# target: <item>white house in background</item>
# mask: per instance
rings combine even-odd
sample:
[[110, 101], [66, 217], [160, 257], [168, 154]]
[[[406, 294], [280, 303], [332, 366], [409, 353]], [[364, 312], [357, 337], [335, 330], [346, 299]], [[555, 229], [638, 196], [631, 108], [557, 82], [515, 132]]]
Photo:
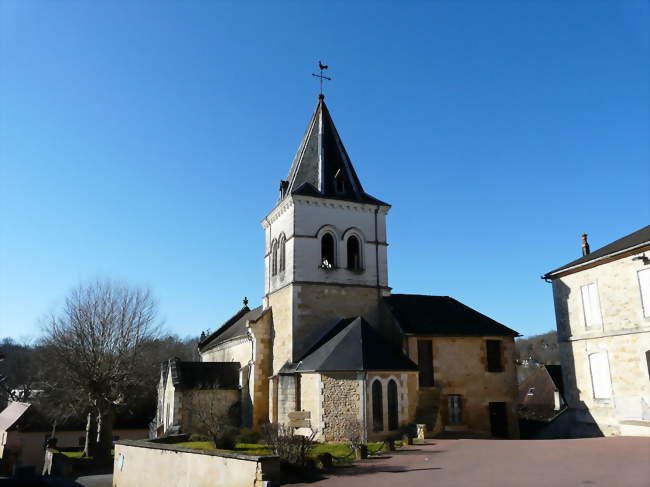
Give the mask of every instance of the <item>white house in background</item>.
[[650, 436], [650, 225], [593, 252], [588, 251], [587, 235], [583, 235], [583, 257], [541, 276], [552, 282], [559, 343], [567, 402], [574, 417], [576, 428], [575, 434], [579, 435], [595, 424], [604, 435], [625, 435]]

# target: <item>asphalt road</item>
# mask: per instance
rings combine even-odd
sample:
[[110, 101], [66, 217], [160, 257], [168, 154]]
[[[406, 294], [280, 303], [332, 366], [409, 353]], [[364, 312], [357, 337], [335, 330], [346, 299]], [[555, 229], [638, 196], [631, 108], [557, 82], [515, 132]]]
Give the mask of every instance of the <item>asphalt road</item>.
[[[409, 487], [413, 486], [462, 487], [650, 487], [650, 438], [628, 437], [601, 438], [566, 440], [432, 440], [360, 462], [352, 466], [335, 468], [304, 483], [291, 482], [292, 487]], [[77, 478], [77, 482], [85, 487], [111, 487], [112, 476], [108, 474]], [[166, 485], [161, 478], [160, 486]]]
[[102, 475], [95, 475], [80, 477], [76, 479], [77, 483], [85, 487], [112, 487], [112, 474], [104, 474]]
[[430, 486], [441, 487], [571, 487], [591, 486], [612, 487], [650, 487], [650, 438], [628, 437], [564, 440], [427, 440], [426, 444], [414, 445], [388, 455], [363, 461], [354, 466], [334, 469], [315, 482], [293, 484], [294, 487], [353, 487], [357, 486], [388, 487]]

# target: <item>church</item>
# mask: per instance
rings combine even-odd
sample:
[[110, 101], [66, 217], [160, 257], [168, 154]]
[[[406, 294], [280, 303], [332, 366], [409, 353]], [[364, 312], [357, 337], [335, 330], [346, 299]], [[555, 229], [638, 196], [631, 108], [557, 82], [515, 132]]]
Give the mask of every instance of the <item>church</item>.
[[365, 192], [321, 94], [286, 179], [280, 180], [278, 201], [261, 223], [265, 238], [264, 293], [261, 305], [251, 308], [245, 298], [243, 307], [213, 333], [202, 336], [198, 345], [201, 362], [184, 362], [174, 358], [162, 364], [158, 389], [157, 434], [192, 433], [196, 427], [196, 408], [215, 405], [223, 411], [237, 411], [239, 425], [257, 429], [266, 422], [293, 425], [299, 433], [316, 431], [320, 441], [342, 441], [353, 423], [362, 429], [366, 441], [394, 436], [405, 424], [424, 424], [427, 436], [448, 433], [478, 437], [519, 437], [516, 412], [517, 390], [513, 340], [519, 333], [448, 296], [395, 294], [389, 285], [387, 251], [388, 243], [386, 219], [391, 205]]

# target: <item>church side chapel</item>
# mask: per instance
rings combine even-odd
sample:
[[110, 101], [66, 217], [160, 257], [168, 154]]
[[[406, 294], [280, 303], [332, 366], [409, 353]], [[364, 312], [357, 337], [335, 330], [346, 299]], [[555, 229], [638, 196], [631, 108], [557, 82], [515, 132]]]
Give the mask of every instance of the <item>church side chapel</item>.
[[448, 432], [483, 437], [517, 437], [517, 387], [514, 357], [514, 339], [519, 333], [447, 296], [393, 294], [388, 284], [386, 216], [392, 206], [366, 193], [347, 153], [321, 94], [286, 180], [280, 181], [278, 202], [262, 222], [265, 241], [264, 297], [260, 306], [251, 309], [246, 298], [243, 307], [214, 332], [201, 338], [198, 346], [202, 362], [192, 363], [172, 360], [162, 365], [156, 423], [158, 434], [192, 433], [192, 396], [210, 397], [226, 411], [239, 401], [240, 425], [257, 429], [267, 421], [295, 426], [300, 434], [316, 430], [320, 441], [342, 441], [351, 424], [360, 425], [367, 441], [394, 436], [407, 423], [425, 424], [427, 437]]

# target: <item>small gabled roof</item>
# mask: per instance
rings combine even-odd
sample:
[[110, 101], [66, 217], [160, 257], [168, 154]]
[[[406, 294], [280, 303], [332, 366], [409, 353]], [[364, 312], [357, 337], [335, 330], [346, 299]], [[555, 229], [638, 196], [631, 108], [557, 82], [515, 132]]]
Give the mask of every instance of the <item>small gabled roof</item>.
[[294, 367], [295, 372], [318, 371], [410, 371], [418, 369], [417, 365], [404, 355], [400, 349], [387, 343], [371, 325], [361, 317], [342, 319], [308, 351]]
[[592, 263], [596, 265], [596, 261], [603, 260], [623, 252], [650, 245], [650, 224], [632, 233], [575, 260], [563, 266], [549, 272], [541, 277], [545, 279], [551, 279], [555, 277], [563, 271], [567, 271], [579, 268], [588, 264]]
[[241, 366], [239, 362], [184, 362], [177, 358], [169, 359], [169, 366], [168, 370], [170, 371], [173, 385], [177, 388], [185, 390], [204, 390], [215, 389], [234, 388], [239, 386], [239, 373]]
[[410, 335], [451, 336], [519, 336], [519, 333], [448, 296], [437, 296], [402, 294], [393, 294], [382, 299], [397, 321], [404, 334]]
[[[343, 200], [387, 206], [389, 205], [367, 194], [364, 190], [338, 133], [322, 95], [321, 95], [290, 169], [282, 197], [290, 194]], [[341, 181], [342, 191], [337, 187], [336, 180]]]
[[[561, 371], [560, 366], [552, 366], [548, 365], [542, 367], [521, 382], [518, 387], [519, 403], [519, 416], [525, 419], [541, 421], [547, 421], [553, 419], [564, 408], [564, 404], [560, 404], [560, 409], [556, 409], [556, 402], [555, 393], [559, 392], [563, 401], [561, 382]], [[560, 373], [559, 384], [557, 374]]]
[[260, 306], [251, 310], [248, 306], [245, 306], [241, 309], [214, 332], [203, 339], [198, 345], [199, 351], [203, 352], [212, 348], [218, 344], [231, 339], [242, 336], [246, 336], [247, 332], [246, 325], [246, 321], [255, 321], [261, 317], [265, 310]]
[[25, 413], [30, 406], [29, 403], [20, 402], [12, 401], [14, 402], [9, 402], [8, 406], [0, 413], [0, 431], [6, 431], [10, 429], [14, 424], [16, 424]]

